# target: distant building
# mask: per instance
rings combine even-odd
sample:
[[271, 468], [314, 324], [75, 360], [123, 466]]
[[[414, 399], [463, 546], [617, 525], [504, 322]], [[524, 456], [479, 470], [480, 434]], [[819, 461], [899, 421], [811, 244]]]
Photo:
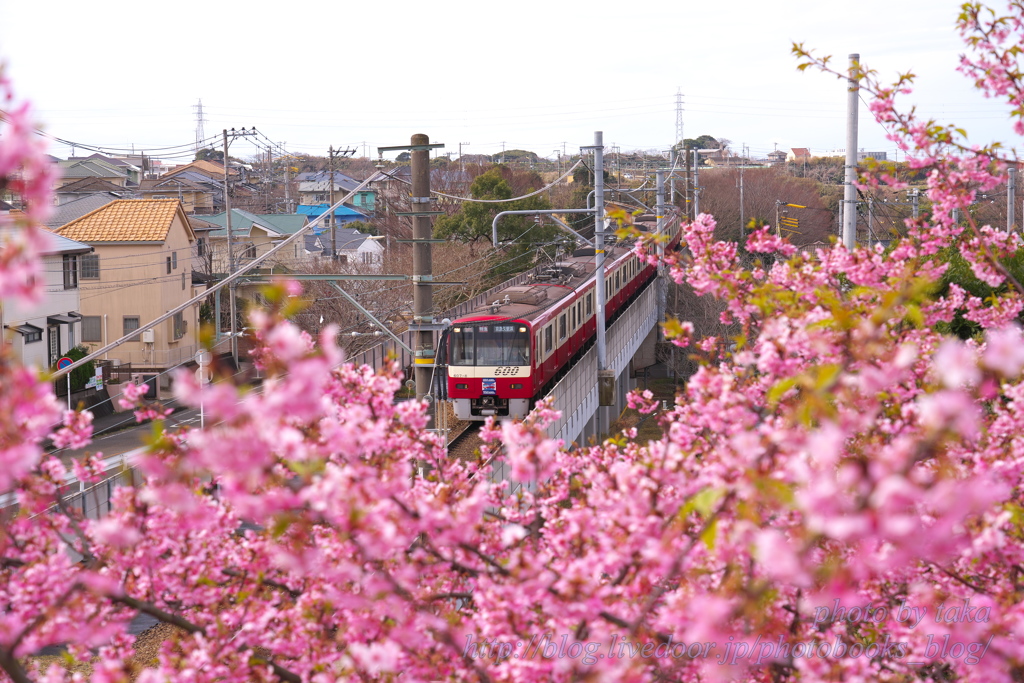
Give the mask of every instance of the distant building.
[[801, 162], [811, 160], [811, 154], [809, 148], [791, 148], [789, 152], [786, 155], [786, 162]]
[[[862, 148], [857, 154], [857, 160], [862, 161], [868, 158], [874, 159], [877, 161], [887, 161], [887, 153], [883, 151], [866, 151]], [[846, 149], [836, 149], [827, 154], [830, 156], [845, 157], [846, 153]]]

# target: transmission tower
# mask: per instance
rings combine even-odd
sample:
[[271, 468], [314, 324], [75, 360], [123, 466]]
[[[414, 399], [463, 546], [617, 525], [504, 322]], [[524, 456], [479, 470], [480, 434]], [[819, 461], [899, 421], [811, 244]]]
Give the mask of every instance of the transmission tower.
[[204, 127], [203, 125], [206, 120], [203, 114], [203, 108], [201, 99], [199, 99], [197, 105], [193, 105], [193, 108], [196, 114], [195, 147], [195, 152], [197, 155], [202, 147], [205, 138]]
[[676, 144], [680, 143], [684, 140], [683, 107], [683, 95], [680, 88], [678, 87], [676, 97], [676, 121], [675, 128]]

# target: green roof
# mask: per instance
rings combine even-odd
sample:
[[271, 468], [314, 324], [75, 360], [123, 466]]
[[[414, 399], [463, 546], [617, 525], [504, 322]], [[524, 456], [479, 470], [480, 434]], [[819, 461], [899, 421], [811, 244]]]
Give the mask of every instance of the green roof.
[[[240, 236], [248, 233], [253, 224], [267, 228], [283, 235], [292, 235], [308, 223], [308, 216], [303, 214], [255, 214], [241, 209], [232, 209], [232, 232]], [[226, 236], [226, 213], [222, 212], [218, 214], [200, 217], [205, 221], [222, 227], [211, 231], [207, 234], [213, 236]]]

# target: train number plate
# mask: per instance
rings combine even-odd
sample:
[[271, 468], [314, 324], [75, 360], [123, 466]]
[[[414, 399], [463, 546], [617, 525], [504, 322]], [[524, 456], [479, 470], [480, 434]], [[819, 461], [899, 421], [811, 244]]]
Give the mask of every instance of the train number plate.
[[503, 366], [496, 368], [495, 375], [500, 376], [514, 376], [518, 375], [519, 368], [515, 366]]
[[482, 378], [482, 394], [489, 394], [493, 395], [496, 394], [496, 378]]

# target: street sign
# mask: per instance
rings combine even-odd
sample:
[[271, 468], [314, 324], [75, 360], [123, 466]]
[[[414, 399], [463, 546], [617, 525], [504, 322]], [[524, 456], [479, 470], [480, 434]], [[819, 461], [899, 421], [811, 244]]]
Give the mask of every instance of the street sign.
[[63, 369], [73, 364], [74, 362], [73, 360], [67, 357], [61, 357], [57, 362], [57, 369]]
[[211, 354], [207, 351], [202, 351], [202, 350], [196, 353], [195, 362], [200, 366], [205, 366], [210, 364], [211, 358]]
[[212, 379], [212, 370], [205, 366], [200, 366], [195, 372], [195, 377], [200, 383], [204, 385], [210, 383]]

